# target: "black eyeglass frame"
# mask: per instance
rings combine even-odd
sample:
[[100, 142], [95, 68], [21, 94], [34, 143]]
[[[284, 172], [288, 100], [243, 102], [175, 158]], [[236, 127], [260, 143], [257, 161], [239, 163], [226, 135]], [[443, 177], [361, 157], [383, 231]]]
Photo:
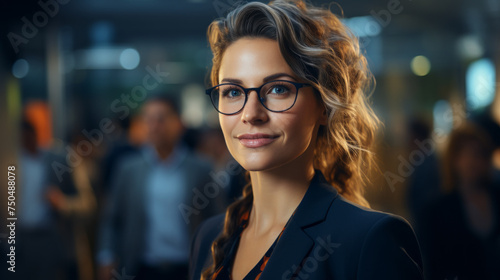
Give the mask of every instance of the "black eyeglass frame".
[[[304, 87], [313, 85], [306, 83], [299, 83], [286, 80], [273, 80], [263, 84], [259, 87], [255, 88], [245, 88], [240, 85], [233, 83], [223, 83], [207, 89], [205, 93], [208, 95], [214, 108], [221, 114], [226, 115], [232, 115], [237, 114], [242, 111], [246, 104], [248, 99], [248, 94], [252, 91], [256, 91], [259, 101], [263, 106], [265, 108], [269, 111], [274, 112], [282, 112], [286, 111], [290, 109], [295, 105], [297, 98], [299, 90]], [[282, 110], [272, 110], [267, 107], [264, 103], [264, 97], [260, 96], [260, 91], [265, 85], [276, 82], [286, 82], [294, 85], [296, 89], [295, 97], [293, 103], [289, 108]], [[220, 111], [212, 98], [211, 94], [214, 89], [224, 85], [233, 85], [238, 87], [242, 89], [245, 94], [245, 99], [243, 104], [241, 108], [237, 111], [233, 113], [224, 113]]]

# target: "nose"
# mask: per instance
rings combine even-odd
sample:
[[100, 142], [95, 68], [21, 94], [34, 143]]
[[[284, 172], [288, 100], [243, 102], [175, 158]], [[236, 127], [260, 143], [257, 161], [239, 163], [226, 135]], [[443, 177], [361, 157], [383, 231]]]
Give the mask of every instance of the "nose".
[[255, 124], [264, 123], [268, 121], [268, 112], [266, 108], [260, 103], [259, 97], [256, 91], [254, 89], [248, 93], [248, 99], [243, 109], [241, 116], [241, 120], [245, 123]]

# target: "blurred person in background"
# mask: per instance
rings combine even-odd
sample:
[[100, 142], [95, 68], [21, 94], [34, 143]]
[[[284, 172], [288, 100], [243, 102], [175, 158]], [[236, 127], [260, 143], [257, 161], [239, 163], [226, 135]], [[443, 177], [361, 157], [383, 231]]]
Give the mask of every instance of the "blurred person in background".
[[51, 155], [38, 147], [36, 130], [30, 122], [23, 120], [21, 127], [21, 150], [17, 169], [19, 174], [17, 206], [18, 216], [17, 246], [18, 250], [18, 279], [29, 279], [36, 276], [40, 279], [58, 279], [58, 275], [66, 273], [62, 269], [63, 259], [61, 255], [63, 248], [60, 242], [60, 237], [50, 204], [46, 197], [50, 184], [50, 167]]
[[222, 211], [225, 203], [225, 195], [222, 189], [218, 189], [218, 194], [207, 193], [207, 187], [211, 182], [210, 177], [211, 165], [194, 154], [180, 140], [184, 130], [177, 104], [173, 98], [158, 95], [149, 99], [142, 107], [142, 119], [146, 127], [148, 142], [137, 154], [132, 154], [122, 159], [111, 178], [111, 189], [100, 228], [100, 243], [98, 249], [98, 263], [100, 267], [99, 277], [103, 280], [109, 280], [115, 275], [132, 275], [137, 279], [187, 279], [189, 251], [189, 239], [200, 222], [206, 218]]
[[447, 194], [441, 198], [432, 206], [427, 214], [425, 233], [422, 240], [423, 246], [429, 249], [424, 251], [429, 264], [427, 272], [430, 279], [500, 279], [500, 219], [500, 198], [498, 190], [498, 182], [493, 182], [492, 171], [492, 158], [493, 146], [488, 134], [475, 125], [468, 123], [455, 130], [451, 133], [444, 160], [444, 189]]
[[[92, 256], [94, 229], [93, 224], [97, 207], [96, 199], [93, 185], [91, 180], [95, 163], [92, 157], [93, 148], [88, 155], [80, 155], [81, 161], [72, 167], [71, 176], [71, 182], [74, 189], [71, 195], [67, 195], [59, 188], [53, 187], [48, 189], [47, 197], [52, 207], [63, 217], [67, 220], [73, 244], [69, 244], [73, 251], [71, 256], [76, 264], [78, 273], [78, 279], [85, 280], [94, 279], [94, 262]], [[77, 152], [80, 141], [87, 141], [86, 137], [80, 132], [75, 132], [71, 137], [71, 148]]]
[[109, 189], [111, 175], [119, 163], [121, 158], [130, 154], [138, 151], [138, 147], [130, 142], [129, 131], [131, 123], [130, 115], [122, 119], [120, 118], [115, 119], [113, 123], [116, 128], [110, 138], [107, 152], [105, 154], [102, 160], [101, 167], [102, 165], [102, 187], [101, 191], [103, 195], [106, 195]]
[[409, 156], [413, 153], [418, 152], [424, 156], [421, 163], [414, 166], [414, 170], [408, 179], [408, 188], [406, 197], [408, 204], [411, 221], [418, 237], [420, 229], [420, 226], [425, 218], [425, 212], [432, 202], [441, 195], [441, 178], [439, 161], [436, 152], [434, 142], [431, 136], [432, 128], [426, 121], [421, 118], [415, 117], [408, 123], [409, 135]]
[[[98, 208], [98, 213], [102, 213], [104, 210], [104, 206], [107, 205], [106, 201], [108, 198], [111, 186], [111, 175], [113, 174], [123, 158], [138, 152], [138, 144], [132, 143], [130, 133], [132, 119], [129, 115], [124, 118], [116, 118], [112, 121], [115, 128], [110, 134], [106, 135], [105, 139], [107, 140], [106, 149], [103, 156], [100, 160], [99, 167], [100, 165], [100, 181], [95, 190], [96, 192]], [[93, 226], [92, 244], [96, 245], [98, 239], [99, 221], [97, 216]], [[92, 253], [94, 257], [96, 254], [96, 246], [93, 247], [94, 251]]]
[[[20, 174], [19, 221], [19, 279], [70, 279], [93, 280], [93, 271], [90, 250], [85, 222], [95, 209], [95, 199], [85, 166], [80, 164], [74, 166], [71, 172], [65, 172], [57, 177], [52, 167], [53, 162], [64, 162], [65, 158], [57, 153], [39, 149], [37, 145], [37, 133], [33, 126], [27, 121], [22, 122], [22, 149], [18, 169]], [[77, 144], [73, 141], [73, 148]]]

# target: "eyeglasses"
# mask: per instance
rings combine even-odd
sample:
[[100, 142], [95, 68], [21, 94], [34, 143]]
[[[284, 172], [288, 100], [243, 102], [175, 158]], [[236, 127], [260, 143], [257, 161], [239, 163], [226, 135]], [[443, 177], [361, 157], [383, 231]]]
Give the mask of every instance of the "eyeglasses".
[[206, 94], [210, 96], [212, 104], [219, 113], [226, 115], [231, 115], [239, 113], [244, 107], [248, 99], [248, 95], [251, 91], [255, 91], [258, 95], [260, 103], [268, 110], [272, 112], [281, 112], [286, 111], [293, 107], [297, 99], [299, 89], [311, 85], [304, 83], [298, 83], [282, 80], [276, 80], [264, 84], [257, 88], [245, 88], [237, 84], [229, 83], [220, 84], [206, 90]]

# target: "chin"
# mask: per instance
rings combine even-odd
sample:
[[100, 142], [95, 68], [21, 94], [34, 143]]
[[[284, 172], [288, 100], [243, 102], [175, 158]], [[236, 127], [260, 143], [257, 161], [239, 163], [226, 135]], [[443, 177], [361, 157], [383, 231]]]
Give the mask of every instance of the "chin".
[[250, 164], [246, 164], [241, 166], [247, 171], [254, 172], [264, 171], [268, 170], [273, 169], [274, 165], [262, 165]]
[[240, 153], [235, 156], [232, 152], [234, 158], [245, 170], [250, 171], [260, 171], [265, 170], [270, 168], [274, 165], [270, 158], [268, 154], [260, 154], [258, 155], [254, 153], [250, 154], [244, 154]]
[[242, 159], [241, 157], [236, 159], [245, 170], [250, 171], [264, 171], [273, 169], [283, 165], [292, 160], [290, 157], [290, 159], [278, 157], [277, 153], [268, 153], [265, 155], [252, 155]]

